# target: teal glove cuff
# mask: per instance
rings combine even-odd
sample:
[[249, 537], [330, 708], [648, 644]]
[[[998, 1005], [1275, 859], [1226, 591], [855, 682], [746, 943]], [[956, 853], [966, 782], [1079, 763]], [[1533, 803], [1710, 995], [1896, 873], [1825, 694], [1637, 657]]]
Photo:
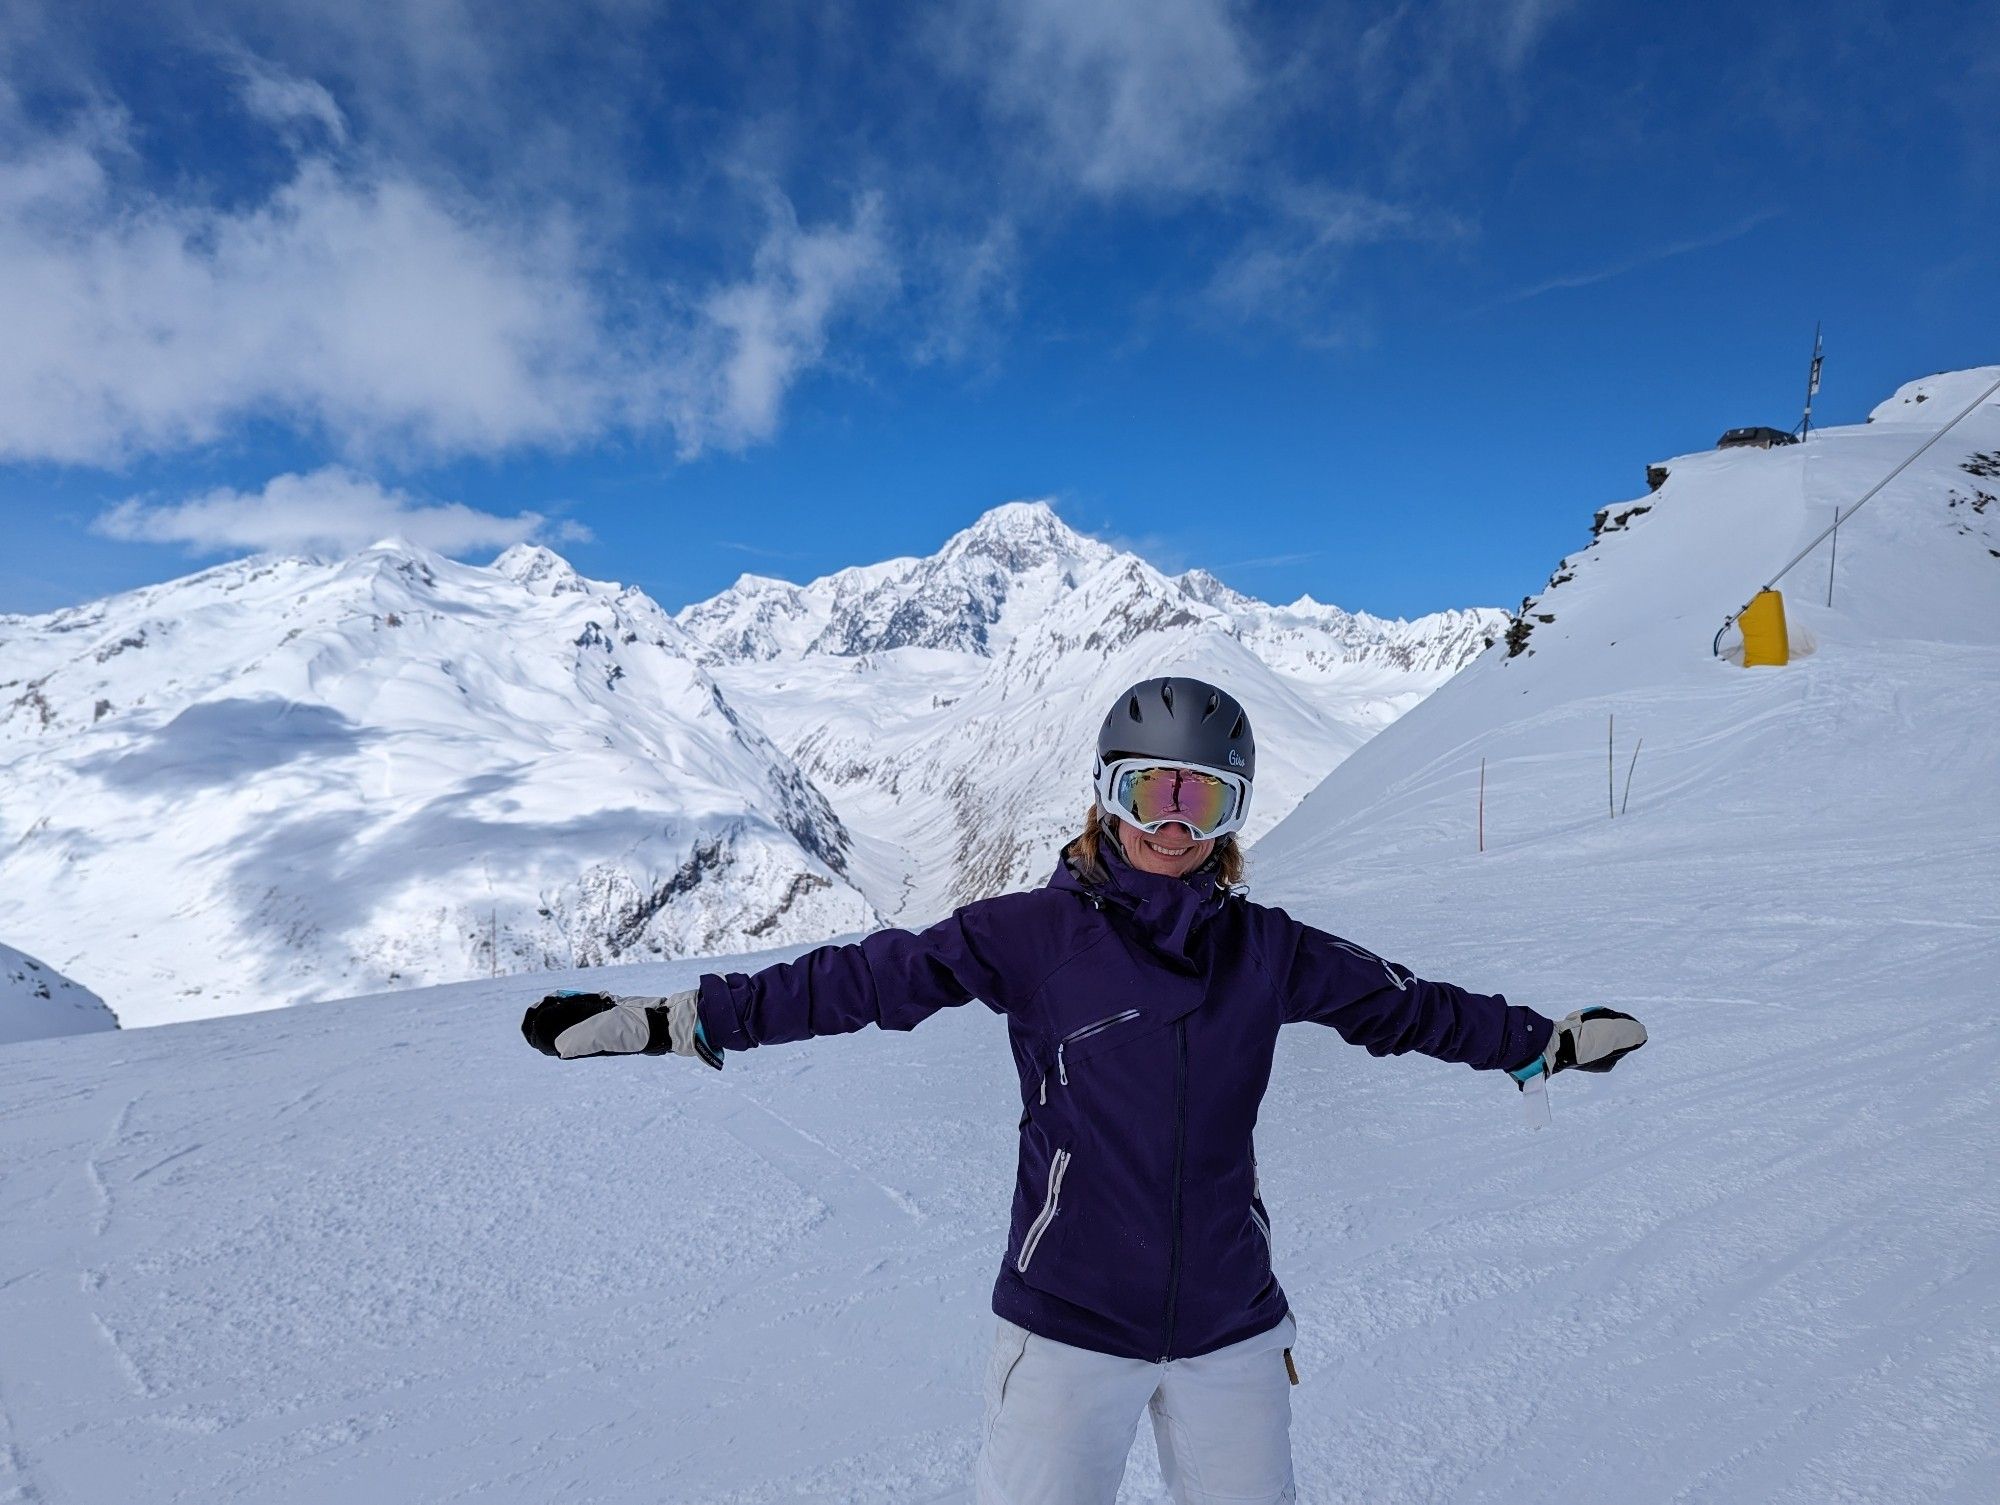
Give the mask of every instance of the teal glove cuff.
[[1524, 1087], [1527, 1082], [1544, 1073], [1547, 1068], [1545, 1057], [1539, 1055], [1524, 1066], [1510, 1070], [1508, 1074]]
[[695, 1053], [698, 1057], [713, 1068], [719, 1070], [723, 1068], [724, 1050], [711, 1045], [706, 1038], [705, 1029], [697, 1013], [694, 1034]]

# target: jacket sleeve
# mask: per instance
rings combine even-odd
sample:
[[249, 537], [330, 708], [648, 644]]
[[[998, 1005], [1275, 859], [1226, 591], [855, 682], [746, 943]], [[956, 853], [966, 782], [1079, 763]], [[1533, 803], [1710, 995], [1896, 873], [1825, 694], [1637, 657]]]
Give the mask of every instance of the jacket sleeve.
[[980, 901], [920, 932], [884, 928], [855, 943], [819, 947], [795, 960], [748, 973], [706, 974], [700, 980], [699, 1014], [705, 1039], [728, 1051], [857, 1031], [869, 1025], [908, 1031], [940, 1009], [980, 998], [997, 1011], [1004, 1010], [1001, 976], [988, 961], [994, 941], [987, 909], [993, 901]]
[[1481, 1069], [1514, 1069], [1543, 1052], [1555, 1025], [1532, 1009], [1509, 1005], [1504, 996], [1473, 993], [1451, 984], [1424, 980], [1350, 942], [1285, 917], [1283, 923], [1291, 932], [1280, 982], [1287, 1020], [1329, 1024], [1346, 1040], [1378, 1056], [1415, 1052]]

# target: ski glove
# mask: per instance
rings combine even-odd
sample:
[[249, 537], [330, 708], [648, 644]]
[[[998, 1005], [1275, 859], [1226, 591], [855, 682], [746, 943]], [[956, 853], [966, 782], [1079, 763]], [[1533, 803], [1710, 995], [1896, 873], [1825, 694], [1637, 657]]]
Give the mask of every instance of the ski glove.
[[525, 1011], [522, 1023], [523, 1037], [539, 1051], [562, 1059], [640, 1053], [656, 1055], [671, 1053], [696, 1056], [715, 1069], [722, 1069], [722, 1052], [708, 1044], [701, 1028], [696, 989], [661, 998], [633, 997], [563, 991], [548, 995]]
[[1542, 1055], [1509, 1072], [1522, 1087], [1534, 1077], [1573, 1068], [1594, 1072], [1608, 1072], [1623, 1056], [1642, 1047], [1648, 1039], [1644, 1026], [1630, 1015], [1606, 1007], [1594, 1007], [1570, 1013], [1558, 1022]]

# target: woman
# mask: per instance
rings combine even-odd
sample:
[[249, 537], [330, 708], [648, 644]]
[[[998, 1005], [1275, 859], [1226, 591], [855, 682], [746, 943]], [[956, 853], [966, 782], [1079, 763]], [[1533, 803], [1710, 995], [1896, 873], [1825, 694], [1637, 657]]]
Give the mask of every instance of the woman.
[[978, 998], [1006, 1017], [1023, 1096], [1018, 1175], [1007, 1252], [992, 1297], [1000, 1328], [990, 1362], [976, 1498], [992, 1505], [1080, 1505], [1114, 1501], [1140, 1413], [1150, 1408], [1166, 1479], [1180, 1502], [1293, 1500], [1289, 1441], [1292, 1316], [1270, 1264], [1269, 1228], [1251, 1142], [1281, 1023], [1322, 1022], [1377, 1055], [1414, 1051], [1527, 1080], [1570, 1067], [1603, 1071], [1646, 1039], [1635, 1019], [1601, 1008], [1554, 1021], [1502, 999], [1420, 979], [1366, 950], [1243, 898], [1238, 832], [1248, 811], [1256, 760], [1248, 717], [1228, 693], [1194, 678], [1157, 678], [1121, 694], [1099, 730], [1092, 810], [1045, 888], [973, 902], [920, 934], [889, 929], [748, 975], [703, 976], [698, 989], [665, 999], [556, 994], [529, 1009], [522, 1031], [542, 1051], [565, 1058], [638, 1052], [692, 1054], [719, 1069], [725, 1052], [877, 1026], [908, 1030], [939, 1009]]

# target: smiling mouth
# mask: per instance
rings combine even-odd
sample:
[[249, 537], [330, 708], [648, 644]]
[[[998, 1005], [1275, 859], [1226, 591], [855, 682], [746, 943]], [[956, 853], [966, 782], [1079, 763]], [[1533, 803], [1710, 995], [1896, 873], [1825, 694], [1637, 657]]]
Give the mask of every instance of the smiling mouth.
[[1162, 856], [1170, 858], [1178, 858], [1184, 856], [1192, 849], [1190, 844], [1177, 847], [1164, 846], [1148, 837], [1144, 843], [1149, 849]]

